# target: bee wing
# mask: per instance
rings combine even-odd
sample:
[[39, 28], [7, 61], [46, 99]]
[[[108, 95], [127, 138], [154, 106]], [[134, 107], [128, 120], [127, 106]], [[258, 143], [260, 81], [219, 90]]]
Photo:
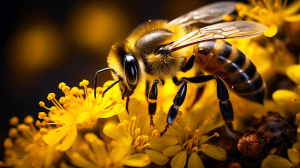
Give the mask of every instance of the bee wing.
[[236, 2], [230, 1], [220, 1], [222, 2], [218, 2], [206, 5], [190, 12], [179, 17], [175, 19], [168, 23], [169, 24], [181, 24], [182, 26], [186, 26], [191, 24], [200, 22], [205, 23], [215, 23], [221, 21], [223, 16], [231, 13], [235, 10]]
[[234, 21], [232, 22], [225, 22], [207, 26], [192, 32], [183, 37], [179, 40], [172, 43], [166, 46], [165, 47], [164, 49], [171, 52], [185, 47], [205, 41], [212, 40], [220, 39], [237, 38], [244, 39], [256, 37], [265, 31], [269, 28], [265, 26], [256, 22], [248, 21]]

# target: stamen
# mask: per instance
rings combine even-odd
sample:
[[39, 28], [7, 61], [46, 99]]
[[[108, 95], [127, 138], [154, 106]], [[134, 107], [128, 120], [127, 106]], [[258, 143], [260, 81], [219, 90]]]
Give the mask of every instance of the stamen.
[[49, 131], [45, 128], [41, 128], [39, 131], [40, 134], [43, 135], [47, 134], [48, 132]]
[[196, 146], [197, 147], [193, 147], [191, 151], [194, 152], [200, 151], [198, 150], [200, 149]]
[[210, 145], [206, 144], [204, 145], [206, 150], [208, 150], [209, 146]]
[[[131, 118], [132, 123], [133, 121], [131, 131], [133, 134], [135, 126], [137, 118], [138, 117], [134, 116]], [[136, 130], [135, 129], [135, 131], [136, 131]]]
[[214, 116], [212, 115], [210, 119], [208, 119], [204, 125], [203, 129], [200, 131], [203, 132], [205, 130], [211, 120], [214, 120]]
[[185, 127], [186, 137], [185, 141], [189, 140], [188, 139], [188, 135], [190, 131], [191, 133], [191, 129], [189, 127]]
[[58, 89], [61, 89], [65, 86], [67, 85], [63, 82], [61, 82], [58, 87], [60, 88]]
[[28, 124], [32, 124], [34, 120], [32, 116], [30, 115], [29, 115], [25, 117], [24, 122], [24, 123]]
[[9, 131], [8, 135], [10, 138], [14, 138], [18, 136], [18, 130], [15, 128], [11, 128]]
[[45, 119], [46, 117], [47, 116], [45, 112], [39, 112], [38, 117], [40, 119]]
[[40, 101], [39, 104], [40, 106], [48, 110], [50, 109], [44, 105], [46, 104], [42, 101]]
[[89, 81], [87, 80], [82, 80], [84, 81], [80, 82], [79, 86], [83, 86], [84, 87], [85, 95], [86, 93], [86, 97], [88, 104], [88, 108], [89, 106], [89, 96], [87, 90], [87, 86], [89, 83]]
[[11, 139], [10, 138], [6, 138], [4, 141], [4, 145], [5, 149], [10, 149], [13, 145], [13, 143]]
[[210, 139], [214, 137], [219, 137], [219, 135], [216, 131], [214, 134], [214, 135], [211, 136], [201, 141], [200, 144], [204, 142], [209, 140]]
[[136, 137], [140, 135], [141, 131], [140, 127], [139, 129], [138, 127], [135, 131], [134, 137]]
[[11, 126], [18, 126], [19, 124], [19, 118], [15, 116], [11, 118], [9, 122]]
[[68, 86], [64, 86], [63, 85], [62, 90], [66, 96], [69, 92], [70, 90], [70, 87]]

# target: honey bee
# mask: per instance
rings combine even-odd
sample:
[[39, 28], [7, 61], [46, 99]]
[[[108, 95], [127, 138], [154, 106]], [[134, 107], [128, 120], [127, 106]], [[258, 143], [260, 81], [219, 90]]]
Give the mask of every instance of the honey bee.
[[[252, 38], [259, 35], [268, 29], [267, 27], [258, 23], [249, 21], [238, 21], [218, 23], [198, 29], [189, 25], [196, 23], [215, 23], [221, 21], [223, 16], [229, 14], [235, 10], [236, 2], [224, 1], [210, 4], [199, 8], [188, 13], [169, 22], [164, 20], [153, 20], [140, 25], [131, 33], [127, 39], [112, 46], [107, 59], [108, 63], [108, 67], [97, 71], [95, 75], [95, 89], [97, 85], [97, 74], [111, 69], [115, 82], [110, 85], [103, 93], [103, 95], [118, 82], [122, 94], [122, 98], [129, 98], [137, 87], [144, 81], [150, 85], [147, 96], [149, 104], [148, 109], [150, 117], [150, 125], [154, 125], [153, 120], [157, 107], [158, 86], [163, 85], [165, 79], [173, 79], [174, 84], [181, 85], [173, 100], [173, 104], [170, 108], [167, 116], [165, 129], [161, 133], [161, 137], [166, 132], [169, 126], [173, 124], [177, 116], [179, 108], [183, 104], [186, 94], [188, 82], [195, 83], [202, 83], [213, 79], [217, 81], [217, 96], [219, 100], [220, 111], [228, 129], [234, 133], [239, 133], [234, 130], [232, 125], [233, 113], [232, 105], [229, 99], [228, 88], [241, 97], [256, 102], [263, 104], [265, 85], [259, 72], [249, 58], [236, 48], [230, 44], [220, 39], [236, 38]], [[192, 68], [194, 68], [199, 71], [204, 71], [212, 75], [201, 75], [190, 78], [185, 78], [177, 79], [176, 75], [181, 71], [186, 72]]]

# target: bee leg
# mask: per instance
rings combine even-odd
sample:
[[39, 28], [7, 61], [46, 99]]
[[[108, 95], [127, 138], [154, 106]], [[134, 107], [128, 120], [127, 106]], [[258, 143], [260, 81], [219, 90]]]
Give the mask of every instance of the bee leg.
[[193, 67], [195, 58], [195, 57], [194, 53], [189, 59], [185, 65], [185, 66], [181, 68], [182, 72], [185, 72], [189, 70]]
[[234, 133], [234, 134], [239, 136], [243, 134], [233, 129], [232, 120], [233, 122], [233, 110], [232, 105], [229, 99], [229, 95], [228, 90], [224, 83], [220, 78], [216, 77], [217, 85], [217, 96], [219, 100], [219, 105], [223, 120], [224, 120], [226, 125], [230, 132]]
[[169, 127], [169, 126], [173, 124], [177, 116], [178, 112], [178, 111], [180, 107], [183, 103], [186, 95], [187, 87], [187, 81], [182, 81], [182, 84], [173, 101], [173, 105], [170, 108], [167, 117], [166, 124], [167, 122], [165, 129], [159, 134], [162, 136], [163, 136]]
[[157, 85], [159, 82], [159, 80], [154, 80], [152, 83], [152, 85], [149, 91], [148, 96], [148, 100], [149, 104], [148, 108], [148, 112], [150, 116], [150, 126], [154, 126], [153, 117], [155, 115], [156, 111], [157, 103], [156, 104], [157, 98]]
[[221, 79], [214, 75], [207, 75], [205, 76], [201, 76], [190, 78], [181, 78], [183, 79], [193, 83], [201, 83], [214, 79], [217, 81], [217, 96], [219, 100], [219, 105], [223, 120], [224, 120], [226, 125], [230, 132], [234, 133], [236, 135], [241, 135], [241, 133], [233, 129], [232, 121], [233, 119], [233, 110], [232, 105], [229, 99], [229, 95], [228, 90], [224, 83]]

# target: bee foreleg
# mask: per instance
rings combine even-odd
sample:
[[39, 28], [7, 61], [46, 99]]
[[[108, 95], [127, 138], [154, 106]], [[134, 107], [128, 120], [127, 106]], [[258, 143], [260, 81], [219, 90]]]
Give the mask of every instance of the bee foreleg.
[[183, 73], [184, 72], [185, 72], [189, 70], [193, 67], [195, 58], [195, 57], [194, 53], [189, 59], [185, 65], [185, 66], [181, 68]]
[[183, 80], [182, 85], [176, 95], [173, 101], [173, 105], [170, 108], [167, 117], [166, 124], [167, 122], [165, 129], [159, 134], [162, 136], [163, 136], [169, 127], [169, 126], [173, 124], [177, 116], [178, 112], [178, 111], [180, 107], [183, 103], [186, 95], [187, 87], [187, 82]]
[[156, 111], [157, 103], [156, 104], [157, 98], [157, 85], [159, 81], [158, 80], [154, 80], [152, 83], [151, 89], [149, 90], [148, 99], [149, 104], [148, 108], [148, 112], [150, 116], [150, 126], [154, 126], [153, 117], [155, 115]]

